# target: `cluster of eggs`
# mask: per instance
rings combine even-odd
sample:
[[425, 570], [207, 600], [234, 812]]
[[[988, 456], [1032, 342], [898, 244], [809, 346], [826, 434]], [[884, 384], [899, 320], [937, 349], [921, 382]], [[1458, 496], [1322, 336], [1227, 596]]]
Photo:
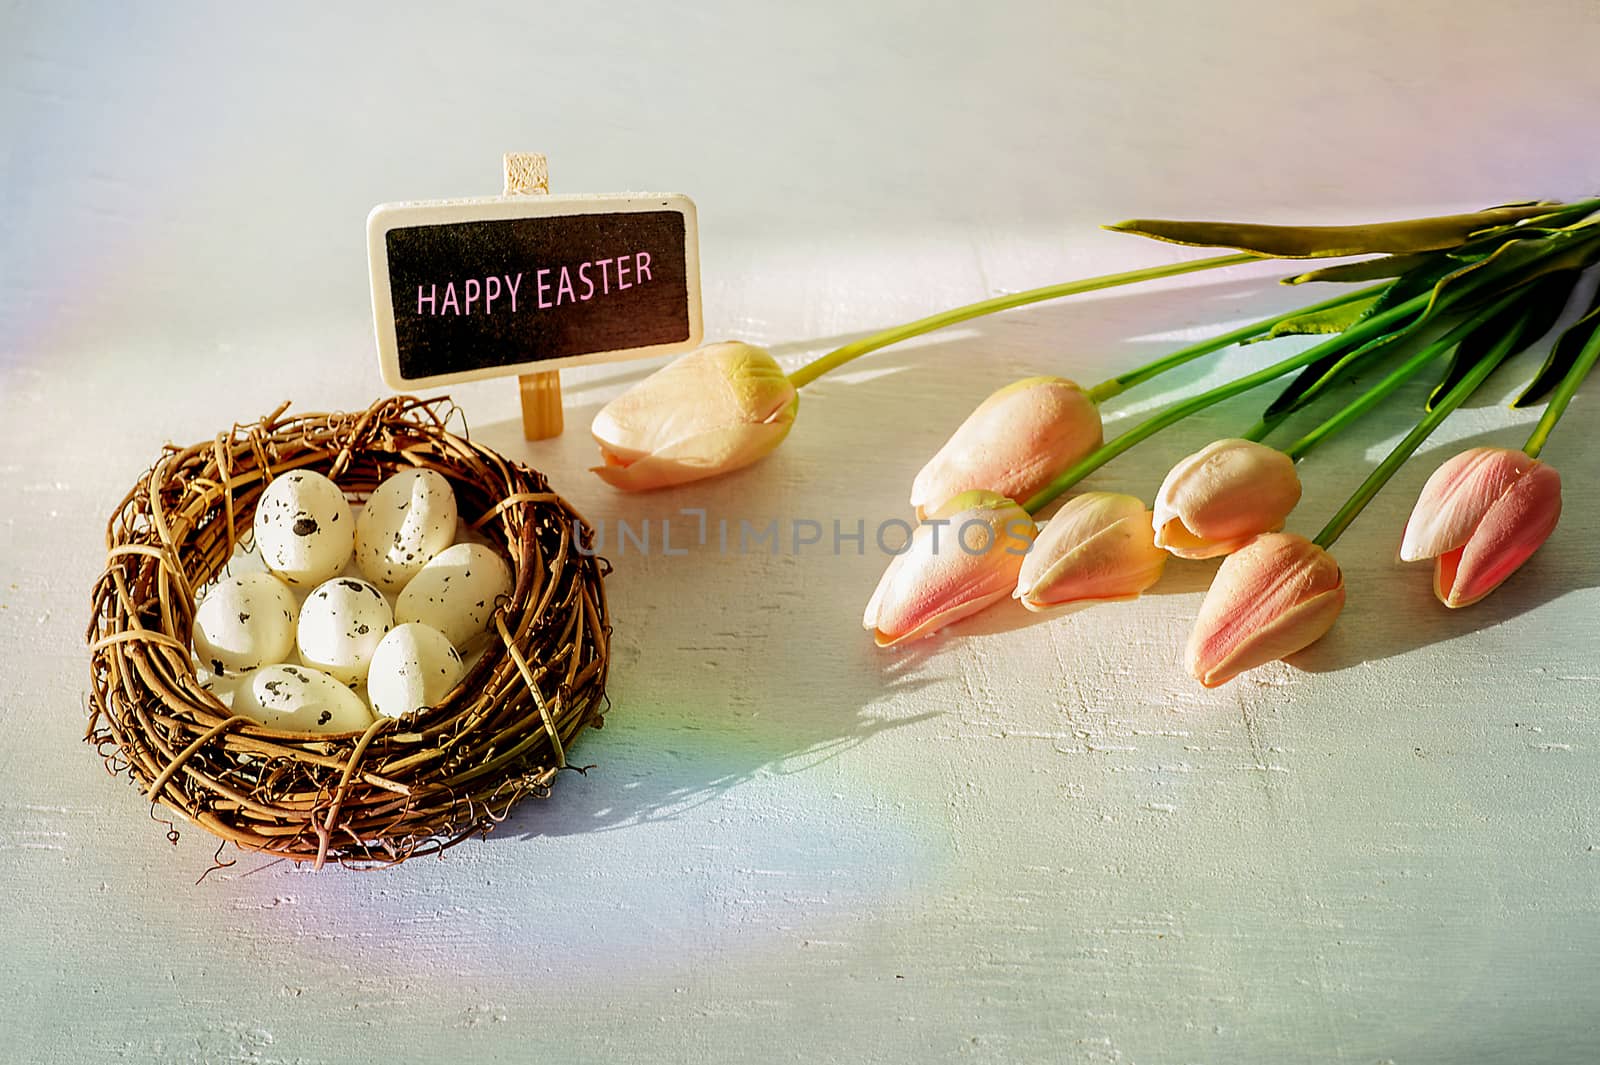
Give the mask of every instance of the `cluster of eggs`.
[[339, 486], [315, 471], [295, 470], [276, 477], [263, 492], [254, 515], [254, 541], [266, 572], [246, 572], [217, 580], [198, 605], [193, 632], [196, 655], [215, 678], [213, 690], [231, 701], [231, 709], [273, 728], [298, 732], [362, 731], [379, 716], [398, 717], [438, 703], [459, 683], [465, 671], [460, 649], [486, 630], [498, 597], [512, 592], [511, 569], [496, 551], [478, 542], [457, 542], [458, 509], [451, 483], [436, 471], [418, 468], [399, 472], [379, 484], [356, 517]]

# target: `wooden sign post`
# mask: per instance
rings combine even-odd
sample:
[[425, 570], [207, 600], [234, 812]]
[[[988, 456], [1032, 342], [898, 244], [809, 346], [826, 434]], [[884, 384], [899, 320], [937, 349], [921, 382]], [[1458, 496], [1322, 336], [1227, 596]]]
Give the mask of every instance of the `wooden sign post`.
[[559, 368], [688, 351], [703, 342], [696, 218], [693, 202], [678, 194], [549, 196], [546, 160], [541, 154], [506, 154], [501, 197], [381, 204], [368, 217], [368, 247], [376, 339], [383, 378], [393, 388], [404, 390], [495, 376], [518, 375], [525, 437], [531, 440], [558, 436], [563, 426]]
[[[521, 410], [525, 439], [536, 440], [552, 438], [561, 434], [564, 428], [564, 418], [559, 371], [552, 370], [518, 375]], [[535, 153], [505, 153], [503, 160], [503, 196], [548, 194], [548, 168], [545, 156]]]

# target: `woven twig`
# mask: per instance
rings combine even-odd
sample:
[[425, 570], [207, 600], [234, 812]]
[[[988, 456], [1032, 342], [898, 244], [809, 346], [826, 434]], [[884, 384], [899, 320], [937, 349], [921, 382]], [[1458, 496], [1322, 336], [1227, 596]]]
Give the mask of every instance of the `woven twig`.
[[[546, 794], [578, 732], [602, 723], [610, 630], [602, 582], [606, 563], [577, 549], [589, 526], [537, 473], [445, 429], [449, 401], [395, 397], [359, 413], [286, 415], [286, 405], [259, 421], [188, 448], [168, 447], [109, 519], [107, 568], [95, 584], [90, 628], [91, 695], [87, 736], [113, 773], [123, 773], [150, 798], [240, 848], [299, 861], [370, 867], [433, 853], [493, 828], [522, 796]], [[413, 465], [437, 470], [452, 482], [461, 512], [511, 559], [515, 590], [499, 602], [490, 624], [490, 647], [440, 705], [348, 735], [279, 732], [233, 714], [197, 680], [191, 649], [196, 591], [214, 578], [249, 534], [256, 501], [270, 479], [291, 469], [313, 469], [328, 475], [357, 503], [390, 474]]]

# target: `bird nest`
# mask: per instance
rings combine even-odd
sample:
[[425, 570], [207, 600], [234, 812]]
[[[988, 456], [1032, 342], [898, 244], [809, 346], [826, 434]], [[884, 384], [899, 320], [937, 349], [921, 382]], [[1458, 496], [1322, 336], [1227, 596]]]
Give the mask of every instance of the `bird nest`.
[[[108, 566], [95, 584], [90, 628], [91, 695], [87, 736], [113, 774], [125, 774], [151, 800], [244, 850], [294, 860], [371, 867], [435, 852], [492, 829], [522, 797], [546, 795], [583, 727], [602, 725], [610, 630], [602, 582], [607, 563], [584, 550], [591, 528], [540, 474], [446, 429], [449, 401], [395, 397], [356, 413], [286, 415], [287, 404], [260, 420], [187, 448], [169, 445], [108, 521]], [[435, 469], [453, 484], [461, 513], [510, 560], [515, 589], [496, 604], [486, 650], [440, 703], [397, 719], [380, 717], [362, 732], [338, 735], [278, 732], [232, 711], [199, 681], [191, 640], [198, 591], [216, 576], [251, 534], [254, 505], [271, 479], [289, 470], [312, 469], [330, 477], [356, 503], [392, 473], [411, 467]]]

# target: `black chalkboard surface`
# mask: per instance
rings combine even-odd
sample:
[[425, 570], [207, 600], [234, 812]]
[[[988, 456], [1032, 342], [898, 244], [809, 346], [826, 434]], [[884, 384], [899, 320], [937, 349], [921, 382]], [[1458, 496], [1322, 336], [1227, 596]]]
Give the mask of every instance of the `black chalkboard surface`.
[[687, 350], [702, 342], [695, 207], [685, 196], [525, 196], [383, 205], [369, 216], [368, 237], [375, 325], [384, 379], [394, 388], [408, 388]]

